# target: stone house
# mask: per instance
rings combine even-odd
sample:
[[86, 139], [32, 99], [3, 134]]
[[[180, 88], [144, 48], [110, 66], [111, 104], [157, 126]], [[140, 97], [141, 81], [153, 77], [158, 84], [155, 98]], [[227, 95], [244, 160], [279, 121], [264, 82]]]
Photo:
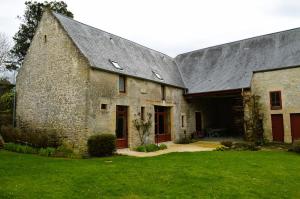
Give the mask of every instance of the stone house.
[[265, 137], [271, 140], [289, 142], [300, 137], [300, 67], [300, 28], [252, 38], [181, 54], [173, 58], [159, 52], [112, 34], [87, 25], [61, 15], [47, 11], [43, 16], [18, 76], [16, 85], [17, 99], [17, 122], [20, 127], [56, 128], [62, 132], [68, 141], [79, 147], [85, 147], [87, 138], [92, 134], [106, 132], [116, 134], [119, 148], [139, 146], [138, 134], [131, 121], [138, 117], [146, 117], [147, 112], [152, 115], [152, 127], [148, 142], [176, 141], [186, 134], [200, 134], [204, 131], [218, 133], [224, 136], [243, 136], [248, 130], [245, 126], [245, 121], [249, 120], [252, 105], [244, 101], [246, 95], [260, 95], [261, 110], [263, 114], [263, 125]]

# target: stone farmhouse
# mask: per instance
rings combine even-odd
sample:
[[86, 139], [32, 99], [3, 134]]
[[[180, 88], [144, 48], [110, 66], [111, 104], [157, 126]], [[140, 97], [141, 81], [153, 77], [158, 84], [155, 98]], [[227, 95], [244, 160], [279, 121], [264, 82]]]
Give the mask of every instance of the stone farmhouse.
[[138, 133], [133, 126], [132, 120], [138, 117], [145, 117], [149, 112], [152, 116], [152, 127], [148, 142], [175, 141], [186, 135], [200, 135], [205, 131], [209, 133], [219, 133], [223, 136], [236, 136], [247, 137], [253, 130], [250, 124], [253, 117], [253, 107], [258, 106], [250, 96], [259, 96], [258, 101], [261, 121], [265, 138], [271, 141], [290, 142], [300, 137], [300, 28], [261, 36], [180, 54], [174, 58], [131, 41], [46, 10], [43, 16], [18, 76], [16, 85], [17, 99], [17, 125], [21, 127], [55, 128], [61, 130], [68, 141], [79, 147], [84, 147], [89, 136], [95, 133], [107, 132], [116, 134], [118, 148], [132, 147], [139, 145]]

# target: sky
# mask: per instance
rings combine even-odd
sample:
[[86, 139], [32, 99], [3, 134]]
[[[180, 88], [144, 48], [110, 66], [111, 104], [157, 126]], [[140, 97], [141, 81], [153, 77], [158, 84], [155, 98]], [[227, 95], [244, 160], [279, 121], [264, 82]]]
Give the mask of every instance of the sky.
[[[76, 20], [125, 38], [161, 52], [173, 57], [181, 53], [256, 36], [289, 29], [300, 27], [300, 0], [189, 0], [64, 0], [68, 5], [70, 11], [72, 11]], [[17, 19], [17, 15], [22, 15], [24, 11], [24, 0], [0, 0], [0, 31], [5, 33], [11, 38], [17, 31], [21, 21]]]

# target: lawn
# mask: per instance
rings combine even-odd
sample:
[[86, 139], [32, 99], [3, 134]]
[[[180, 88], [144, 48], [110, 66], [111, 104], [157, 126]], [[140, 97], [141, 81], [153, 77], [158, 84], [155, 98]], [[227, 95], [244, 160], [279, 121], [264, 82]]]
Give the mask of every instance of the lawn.
[[253, 152], [237, 152], [233, 151], [221, 152], [176, 153], [148, 158], [139, 158], [120, 156], [109, 158], [79, 159], [70, 159], [48, 158], [34, 155], [18, 154], [1, 150], [0, 155], [0, 198], [20, 198], [24, 199], [45, 198], [134, 198], [241, 198], [300, 198], [300, 155], [286, 152], [269, 152], [265, 151]]

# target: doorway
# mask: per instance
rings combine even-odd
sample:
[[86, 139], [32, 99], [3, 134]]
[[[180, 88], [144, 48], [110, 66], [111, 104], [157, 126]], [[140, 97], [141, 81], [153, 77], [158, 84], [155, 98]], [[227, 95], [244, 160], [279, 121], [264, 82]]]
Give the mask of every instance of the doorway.
[[291, 128], [291, 132], [293, 142], [295, 140], [299, 140], [300, 138], [300, 113], [293, 113], [295, 114], [290, 114]]
[[156, 106], [154, 107], [155, 111], [155, 142], [158, 143], [162, 142], [171, 141], [170, 122], [170, 108], [161, 106]]
[[128, 148], [128, 107], [126, 106], [118, 106], [117, 104], [116, 111], [116, 130], [117, 144], [116, 142], [117, 148]]
[[271, 115], [272, 129], [273, 141], [279, 142], [283, 142], [284, 140], [284, 132], [283, 119], [283, 115], [281, 114], [273, 114]]

